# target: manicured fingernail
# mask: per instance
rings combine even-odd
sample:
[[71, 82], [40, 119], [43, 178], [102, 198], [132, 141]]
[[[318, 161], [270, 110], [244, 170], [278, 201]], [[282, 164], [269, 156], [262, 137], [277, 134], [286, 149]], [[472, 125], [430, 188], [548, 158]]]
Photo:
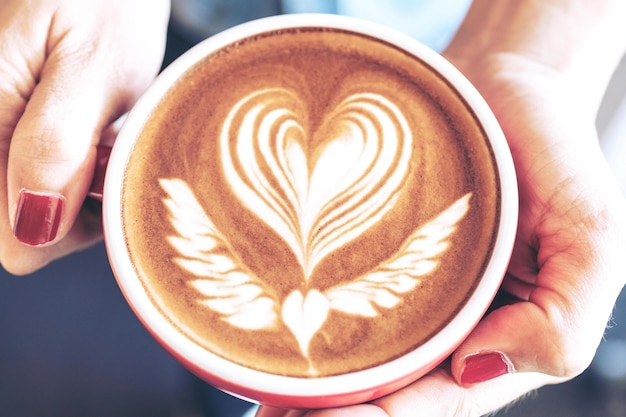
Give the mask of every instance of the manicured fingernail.
[[112, 147], [105, 145], [97, 145], [97, 153], [96, 162], [93, 179], [87, 196], [100, 201], [102, 200], [105, 176], [105, 174]]
[[45, 244], [54, 240], [57, 234], [60, 223], [64, 202], [64, 198], [60, 194], [44, 193], [40, 193], [27, 190], [20, 191], [14, 227], [13, 231], [16, 238], [23, 243], [32, 246], [36, 246]]
[[461, 374], [461, 381], [462, 385], [469, 385], [487, 381], [508, 373], [512, 372], [512, 366], [509, 361], [502, 353], [496, 352], [485, 352], [472, 355], [465, 358]]

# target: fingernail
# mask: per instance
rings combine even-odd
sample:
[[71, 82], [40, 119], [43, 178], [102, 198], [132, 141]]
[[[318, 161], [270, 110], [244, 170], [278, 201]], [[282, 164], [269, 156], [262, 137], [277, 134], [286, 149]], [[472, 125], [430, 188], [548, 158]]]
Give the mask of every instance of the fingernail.
[[63, 196], [59, 194], [33, 192], [28, 190], [21, 190], [19, 197], [14, 228], [13, 232], [16, 238], [23, 243], [32, 246], [36, 246], [45, 244], [54, 240], [57, 234], [60, 223], [64, 202]]
[[105, 174], [112, 147], [105, 145], [97, 145], [97, 153], [96, 162], [93, 179], [87, 196], [100, 201], [102, 200], [105, 176]]
[[502, 353], [496, 352], [487, 352], [467, 356], [464, 361], [460, 379], [462, 385], [469, 385], [487, 381], [508, 373], [512, 372], [512, 366], [510, 362]]

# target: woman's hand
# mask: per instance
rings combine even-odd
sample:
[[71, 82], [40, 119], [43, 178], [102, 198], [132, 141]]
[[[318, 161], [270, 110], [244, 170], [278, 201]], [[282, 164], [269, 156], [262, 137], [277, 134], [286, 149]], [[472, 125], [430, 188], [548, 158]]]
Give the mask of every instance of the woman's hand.
[[112, 122], [128, 110], [156, 75], [163, 57], [169, 9], [169, 0], [6, 0], [0, 4], [0, 168], [4, 174], [0, 175], [0, 261], [6, 270], [15, 274], [26, 274], [44, 266], [51, 261], [88, 245], [100, 238], [102, 233], [100, 215], [83, 204], [92, 180], [96, 158], [96, 148], [103, 133]]
[[609, 79], [626, 46], [623, 21], [626, 16], [626, 2], [609, 0], [591, 4], [584, 0], [476, 0], [459, 32], [446, 52], [447, 57], [470, 78], [489, 103], [501, 124], [510, 145], [516, 167], [520, 190], [520, 217], [515, 249], [502, 289], [518, 301], [498, 308], [489, 313], [452, 356], [449, 363], [404, 389], [370, 404], [307, 413], [264, 408], [258, 413], [258, 417], [299, 416], [331, 417], [354, 416], [369, 417], [421, 415], [432, 416], [478, 416], [498, 409], [534, 388], [571, 379], [585, 370], [593, 358], [616, 300], [626, 280], [626, 202], [600, 150], [595, 125], [597, 110]]

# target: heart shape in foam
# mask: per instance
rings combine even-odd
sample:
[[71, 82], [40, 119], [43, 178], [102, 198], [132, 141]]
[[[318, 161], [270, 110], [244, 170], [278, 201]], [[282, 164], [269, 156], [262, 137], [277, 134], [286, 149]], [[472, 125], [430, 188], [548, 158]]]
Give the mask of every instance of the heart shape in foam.
[[310, 277], [316, 265], [329, 254], [357, 238], [381, 219], [384, 214], [391, 209], [409, 173], [413, 139], [407, 120], [397, 106], [381, 95], [372, 93], [353, 94], [345, 98], [323, 118], [318, 128], [312, 131], [304, 102], [291, 89], [273, 88], [252, 93], [240, 100], [229, 113], [221, 130], [220, 149], [226, 179], [242, 204], [255, 213], [285, 241], [300, 263], [306, 280]]
[[311, 290], [304, 296], [300, 290], [295, 290], [288, 295], [284, 301], [282, 309], [282, 317], [285, 324], [296, 338], [305, 357], [308, 357], [309, 343], [323, 325], [327, 319], [330, 309], [330, 303], [327, 297], [317, 290]]

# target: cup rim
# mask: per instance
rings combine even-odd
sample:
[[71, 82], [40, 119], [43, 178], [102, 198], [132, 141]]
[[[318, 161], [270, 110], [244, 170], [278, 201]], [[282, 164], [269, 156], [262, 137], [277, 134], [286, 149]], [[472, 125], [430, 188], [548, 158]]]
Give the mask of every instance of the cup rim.
[[[319, 14], [294, 14], [268, 17], [244, 23], [208, 38], [187, 51], [165, 69], [141, 97], [129, 113], [113, 147], [106, 174], [103, 202], [103, 220], [106, 246], [112, 268], [121, 289], [132, 309], [151, 333], [169, 350], [190, 363], [196, 369], [226, 383], [226, 387], [245, 387], [248, 392], [269, 392], [273, 395], [306, 398], [362, 392], [387, 385], [418, 371], [424, 373], [447, 357], [461, 343], [482, 317], [501, 284], [510, 258], [517, 228], [518, 196], [514, 165], [505, 137], [495, 117], [483, 98], [468, 80], [451, 64], [437, 53], [416, 40], [387, 27], [346, 16]], [[444, 328], [415, 350], [382, 365], [346, 374], [309, 379], [276, 375], [254, 370], [231, 362], [198, 346], [173, 327], [155, 308], [136, 274], [125, 245], [121, 217], [121, 193], [124, 176], [124, 170], [135, 143], [136, 134], [150, 115], [154, 104], [185, 71], [212, 51], [217, 50], [238, 40], [259, 33], [275, 30], [315, 26], [345, 30], [368, 35], [388, 42], [422, 59], [448, 81], [473, 110], [488, 139], [495, 157], [501, 190], [500, 196], [501, 214], [492, 256], [480, 281], [466, 303]]]

